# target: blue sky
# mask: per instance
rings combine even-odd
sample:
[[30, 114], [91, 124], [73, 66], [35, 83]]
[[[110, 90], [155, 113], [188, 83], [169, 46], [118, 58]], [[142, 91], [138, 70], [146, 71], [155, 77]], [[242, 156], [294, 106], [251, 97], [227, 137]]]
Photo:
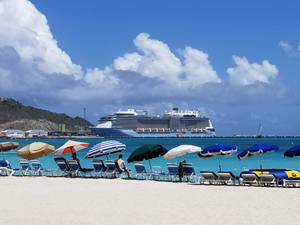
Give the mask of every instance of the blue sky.
[[300, 95], [298, 91], [300, 64], [300, 32], [298, 28], [300, 19], [300, 3], [293, 1], [205, 1], [89, 1], [53, 0], [49, 1], [25, 0], [0, 0], [0, 18], [5, 18], [0, 24], [0, 59], [5, 59], [0, 66], [1, 83], [0, 96], [13, 97], [24, 103], [59, 112], [65, 112], [74, 116], [83, 114], [83, 107], [87, 108], [87, 118], [95, 124], [98, 117], [122, 108], [132, 107], [148, 109], [151, 113], [162, 113], [173, 106], [184, 108], [197, 108], [204, 114], [210, 117], [219, 135], [246, 134], [256, 134], [260, 120], [264, 126], [263, 133], [273, 135], [299, 135], [299, 111]]

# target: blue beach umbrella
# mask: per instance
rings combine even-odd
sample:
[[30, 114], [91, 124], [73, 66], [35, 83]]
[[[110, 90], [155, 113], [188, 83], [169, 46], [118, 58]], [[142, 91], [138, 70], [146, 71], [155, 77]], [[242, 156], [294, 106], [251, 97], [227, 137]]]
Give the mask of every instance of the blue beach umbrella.
[[279, 150], [278, 146], [273, 145], [261, 144], [256, 144], [246, 149], [237, 155], [238, 159], [242, 160], [248, 157], [254, 156], [255, 155], [259, 155], [260, 167], [261, 171], [262, 169], [261, 155], [264, 154], [272, 152], [277, 151]]
[[126, 145], [118, 141], [112, 140], [108, 141], [104, 141], [93, 146], [88, 152], [85, 157], [87, 159], [95, 158], [97, 157], [106, 156], [108, 159], [108, 155], [117, 153], [122, 151], [126, 149]]
[[229, 156], [236, 152], [237, 152], [237, 147], [232, 145], [220, 144], [217, 144], [210, 146], [206, 148], [197, 154], [201, 158], [209, 158], [214, 156], [218, 156], [219, 170], [220, 172], [221, 170], [221, 166], [219, 156]]
[[295, 146], [291, 148], [285, 152], [284, 151], [284, 156], [289, 157], [295, 157], [300, 156], [300, 145], [296, 145], [298, 146]]

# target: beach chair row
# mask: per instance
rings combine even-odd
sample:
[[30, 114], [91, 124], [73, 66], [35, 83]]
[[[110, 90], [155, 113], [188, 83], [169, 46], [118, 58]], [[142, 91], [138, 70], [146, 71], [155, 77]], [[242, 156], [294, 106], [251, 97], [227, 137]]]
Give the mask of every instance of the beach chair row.
[[33, 160], [27, 161], [29, 160], [21, 159], [23, 160], [19, 160], [20, 168], [12, 168], [10, 162], [7, 160], [0, 160], [0, 175], [9, 176], [13, 175], [18, 176], [39, 176], [46, 175], [46, 173], [50, 172], [50, 171], [43, 168], [41, 164], [38, 160]]
[[[245, 171], [240, 174], [240, 176], [235, 176], [231, 171], [223, 171], [216, 173], [209, 171], [200, 171], [199, 175], [196, 174], [192, 163], [182, 163], [182, 171], [180, 172], [177, 163], [167, 163], [168, 172], [163, 172], [160, 167], [156, 167], [154, 166], [152, 171], [148, 172], [143, 162], [134, 162], [135, 172], [130, 172], [130, 178], [142, 180], [148, 180], [167, 181], [178, 182], [181, 176], [183, 182], [218, 185], [238, 185], [261, 186], [276, 186], [293, 187], [300, 186], [300, 180], [290, 179], [279, 179], [272, 174], [263, 174], [257, 175], [249, 171]], [[58, 170], [50, 170], [44, 169], [38, 160], [19, 160], [20, 168], [12, 168], [8, 160], [0, 160], [0, 175], [31, 176], [53, 176], [76, 177], [110, 178], [128, 178], [127, 174], [121, 170], [114, 161], [92, 160], [93, 168], [89, 169], [82, 169], [76, 160], [67, 160], [61, 157], [54, 159], [58, 167]]]

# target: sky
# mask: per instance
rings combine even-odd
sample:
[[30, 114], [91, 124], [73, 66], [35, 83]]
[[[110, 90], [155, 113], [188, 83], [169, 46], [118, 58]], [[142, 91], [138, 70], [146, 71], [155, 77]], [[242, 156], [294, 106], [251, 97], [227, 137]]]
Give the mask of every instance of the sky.
[[264, 135], [300, 135], [300, 95], [298, 87], [300, 82], [300, 31], [299, 27], [300, 15], [300, 2], [296, 1], [215, 1], [178, 1], [174, 0], [156, 1], [139, 1], [55, 0], [42, 1], [34, 0], [0, 0], [0, 96], [13, 98], [25, 104], [53, 111], [66, 113], [72, 116], [83, 116], [83, 109], [86, 108], [86, 118], [95, 124], [100, 116], [110, 114], [119, 109], [134, 108], [148, 110], [150, 114], [162, 114], [174, 107], [199, 110], [201, 114], [210, 118], [216, 130], [217, 135], [256, 134], [261, 121]]

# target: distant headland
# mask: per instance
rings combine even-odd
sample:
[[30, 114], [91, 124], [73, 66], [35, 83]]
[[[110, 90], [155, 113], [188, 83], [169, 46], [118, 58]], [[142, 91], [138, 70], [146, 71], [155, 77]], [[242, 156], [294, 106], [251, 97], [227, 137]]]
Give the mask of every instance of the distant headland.
[[94, 125], [88, 121], [80, 117], [74, 117], [74, 118], [62, 113], [56, 113], [41, 109], [30, 106], [26, 106], [15, 100], [11, 98], [0, 98], [0, 130], [14, 129], [23, 130], [28, 130], [37, 129], [44, 130], [50, 132], [59, 132], [57, 131], [76, 133], [89, 127]]

